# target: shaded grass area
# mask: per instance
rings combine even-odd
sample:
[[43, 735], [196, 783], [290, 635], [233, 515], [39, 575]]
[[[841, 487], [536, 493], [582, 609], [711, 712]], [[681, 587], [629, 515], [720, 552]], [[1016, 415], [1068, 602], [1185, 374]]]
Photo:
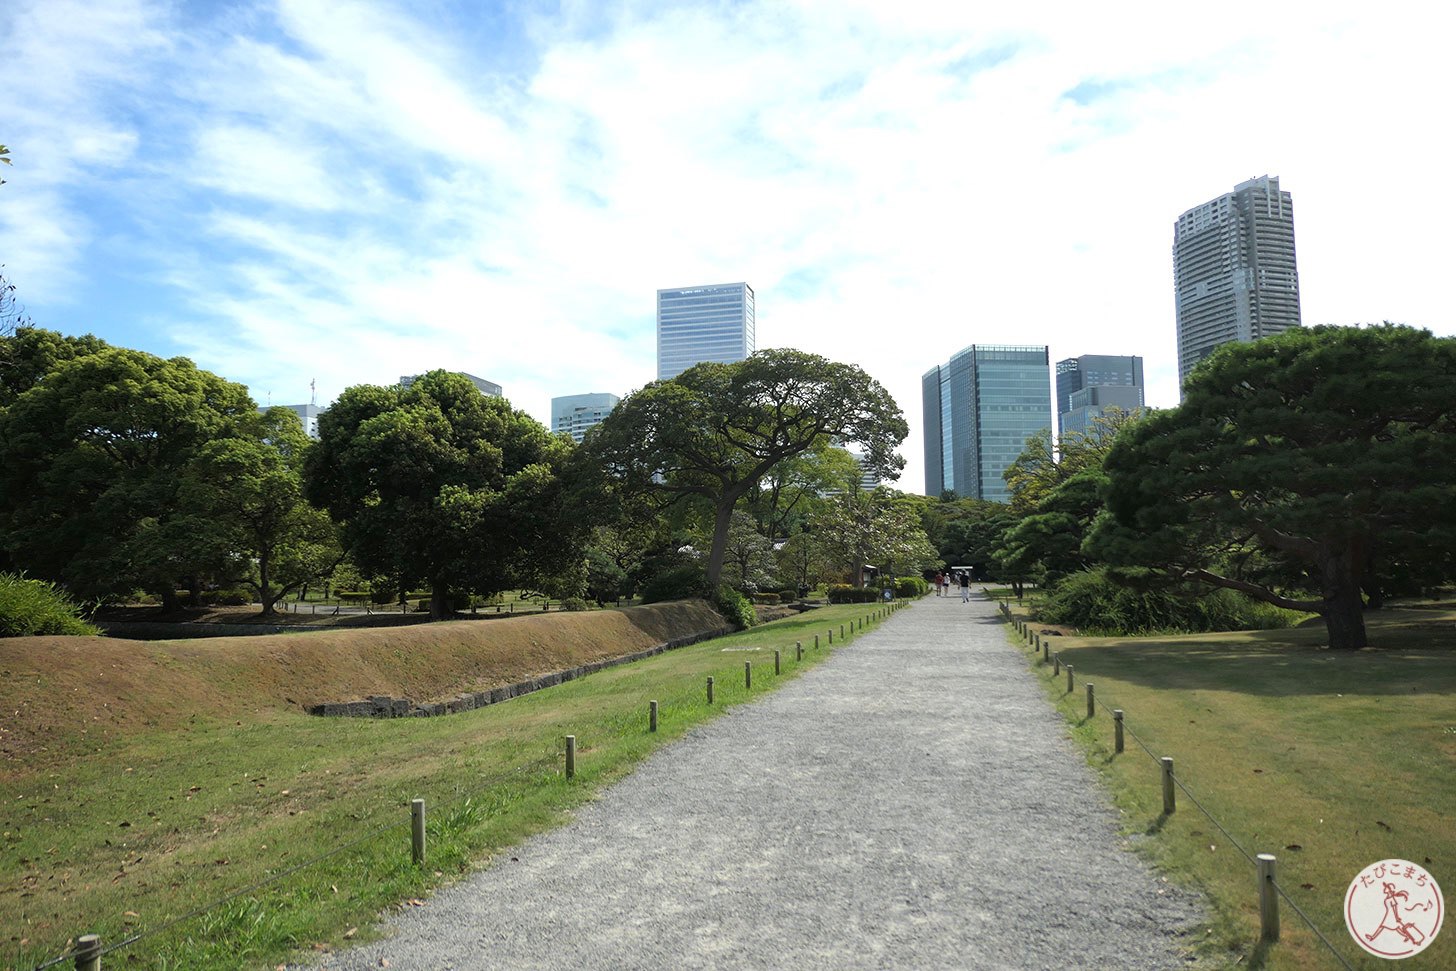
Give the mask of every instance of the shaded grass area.
[[[66, 950], [74, 934], [99, 933], [108, 945], [138, 933], [150, 935], [107, 959], [107, 967], [208, 969], [273, 966], [300, 948], [337, 946], [347, 936], [369, 936], [369, 923], [389, 905], [428, 906], [428, 892], [527, 836], [565, 821], [571, 810], [656, 749], [717, 714], [813, 666], [843, 645], [838, 626], [872, 613], [864, 604], [815, 611], [606, 671], [484, 709], [441, 718], [388, 720], [319, 719], [281, 708], [244, 719], [195, 714], [182, 725], [109, 737], [94, 754], [8, 775], [0, 808], [0, 968], [27, 969]], [[407, 804], [424, 797], [429, 821], [426, 867], [411, 863]], [[163, 930], [168, 923], [251, 884], [285, 874], [284, 879]], [[577, 736], [577, 778], [569, 784], [562, 775], [562, 744], [566, 733]], [[660, 701], [660, 731], [647, 732], [648, 700]], [[705, 680], [715, 677], [715, 705], [706, 705]], [[743, 662], [753, 664], [753, 691], [744, 688]], [[330, 852], [329, 858], [292, 874], [286, 871]], [[781, 651], [782, 677], [774, 677], [774, 649]], [[795, 661], [795, 641], [804, 642], [803, 663]]]
[[[1074, 667], [1074, 692], [1026, 647], [1027, 657], [1095, 767], [1107, 778], [1127, 830], [1170, 876], [1207, 891], [1217, 911], [1202, 949], [1222, 965], [1283, 970], [1342, 967], [1286, 902], [1281, 906], [1283, 940], [1272, 947], [1260, 946], [1255, 868], [1180, 790], [1175, 814], [1163, 816], [1159, 767], [1132, 736], [1134, 732], [1155, 756], [1173, 756], [1177, 776], [1250, 855], [1270, 852], [1278, 858], [1278, 882], [1354, 968], [1388, 967], [1356, 947], [1345, 928], [1341, 905], [1348, 885], [1361, 868], [1384, 858], [1402, 858], [1424, 866], [1452, 893], [1456, 874], [1456, 612], [1391, 610], [1368, 617], [1372, 648], [1351, 653], [1326, 650], [1323, 625], [1298, 629], [1149, 638], [1046, 638], [1052, 652]], [[1456, 936], [1447, 928], [1429, 949], [1411, 960], [1411, 967], [1456, 967]], [[1128, 734], [1125, 753], [1114, 754], [1111, 708], [1124, 708]], [[1086, 718], [1085, 684], [1093, 681], [1099, 706], [1094, 718]]]

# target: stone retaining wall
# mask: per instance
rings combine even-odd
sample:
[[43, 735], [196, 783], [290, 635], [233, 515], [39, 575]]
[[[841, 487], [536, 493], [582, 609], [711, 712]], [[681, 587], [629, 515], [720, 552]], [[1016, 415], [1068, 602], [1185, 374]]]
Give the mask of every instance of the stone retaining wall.
[[729, 625], [677, 638], [644, 650], [540, 676], [489, 690], [463, 694], [447, 701], [415, 703], [411, 699], [386, 696], [371, 696], [363, 700], [348, 702], [328, 702], [307, 706], [307, 713], [319, 716], [388, 718], [437, 716], [472, 710], [494, 704], [534, 691], [553, 686], [608, 668], [648, 658], [669, 650], [733, 633], [735, 629]]

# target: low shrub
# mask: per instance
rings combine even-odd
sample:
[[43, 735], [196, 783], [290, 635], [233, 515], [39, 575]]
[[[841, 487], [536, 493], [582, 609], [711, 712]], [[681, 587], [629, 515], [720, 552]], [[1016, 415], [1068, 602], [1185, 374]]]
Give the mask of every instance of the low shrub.
[[685, 565], [670, 568], [659, 574], [650, 578], [643, 584], [641, 598], [643, 604], [703, 597], [706, 591], [706, 579], [703, 569], [695, 565]]
[[1201, 593], [1191, 588], [1135, 587], [1116, 582], [1101, 569], [1074, 573], [1060, 582], [1037, 607], [1036, 618], [1044, 622], [1070, 625], [1091, 636], [1160, 633], [1181, 633], [1284, 628], [1298, 622], [1303, 616], [1250, 598], [1231, 590], [1220, 589]]
[[565, 611], [584, 611], [588, 609], [588, 605], [585, 599], [578, 597], [566, 597], [561, 602], [561, 609]]
[[712, 600], [714, 607], [740, 630], [754, 626], [757, 622], [757, 616], [750, 599], [727, 584], [720, 584]]
[[781, 603], [790, 603], [795, 602], [800, 599], [798, 590], [787, 587], [779, 591], [779, 598]]
[[915, 576], [896, 577], [893, 584], [896, 596], [902, 598], [915, 598], [928, 594], [930, 585], [923, 577]]
[[848, 584], [832, 584], [826, 590], [828, 602], [836, 604], [877, 602], [880, 598], [879, 590], [861, 588]]
[[757, 604], [769, 605], [778, 604], [780, 601], [780, 595], [775, 592], [760, 592], [752, 595], [752, 601]]
[[21, 573], [0, 573], [0, 637], [55, 635], [98, 636], [101, 631], [81, 618], [82, 609], [63, 591], [53, 584], [41, 580], [25, 578]]

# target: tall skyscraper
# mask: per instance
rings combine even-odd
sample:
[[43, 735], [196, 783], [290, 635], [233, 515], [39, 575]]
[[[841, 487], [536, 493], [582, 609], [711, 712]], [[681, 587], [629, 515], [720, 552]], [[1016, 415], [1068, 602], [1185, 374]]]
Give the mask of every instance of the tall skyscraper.
[[579, 444], [582, 440], [587, 430], [602, 421], [613, 409], [620, 400], [618, 396], [608, 393], [586, 393], [552, 398], [552, 419], [551, 430], [556, 433], [568, 434]]
[[1143, 358], [1139, 356], [1083, 355], [1056, 362], [1056, 388], [1059, 437], [1070, 432], [1086, 432], [1091, 426], [1091, 418], [1104, 412], [1109, 407], [1116, 407], [1129, 412], [1144, 406]]
[[1180, 384], [1201, 360], [1224, 343], [1255, 340], [1301, 325], [1291, 195], [1280, 190], [1278, 177], [1263, 176], [1237, 185], [1234, 191], [1182, 213], [1175, 223], [1173, 251]]
[[937, 496], [948, 489], [960, 496], [1005, 502], [1010, 498], [1002, 472], [1021, 454], [1027, 439], [1039, 431], [1052, 429], [1052, 408], [1048, 347], [1040, 346], [972, 345], [950, 358], [948, 364], [930, 369], [922, 378], [925, 435], [926, 495]]
[[657, 290], [657, 380], [668, 380], [695, 364], [707, 361], [725, 363], [740, 362], [756, 351], [754, 290], [744, 283]]

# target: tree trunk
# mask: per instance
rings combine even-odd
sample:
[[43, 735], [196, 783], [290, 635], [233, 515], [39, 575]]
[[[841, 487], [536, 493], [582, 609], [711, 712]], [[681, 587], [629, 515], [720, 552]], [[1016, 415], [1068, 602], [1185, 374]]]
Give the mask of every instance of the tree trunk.
[[195, 574], [189, 578], [189, 595], [190, 605], [195, 608], [202, 606], [202, 582], [199, 575]]
[[710, 590], [715, 590], [719, 582], [726, 551], [726, 542], [733, 510], [737, 499], [736, 495], [730, 499], [720, 499], [715, 508], [715, 524], [706, 574], [707, 585]]
[[270, 586], [269, 580], [270, 564], [270, 558], [266, 554], [259, 557], [259, 576], [258, 593], [262, 608], [260, 615], [266, 617], [275, 614], [274, 606], [281, 592], [275, 592]]
[[1319, 556], [1318, 562], [1322, 578], [1323, 603], [1320, 612], [1327, 625], [1329, 645], [1332, 649], [1351, 650], [1369, 646], [1363, 615], [1364, 606], [1354, 565], [1355, 558], [1349, 549], [1338, 554]]
[[1334, 602], [1327, 602], [1327, 607], [1322, 613], [1327, 626], [1329, 645], [1332, 649], [1346, 649], [1353, 650], [1368, 646], [1368, 642], [1363, 613], [1363, 604], [1357, 590], [1353, 598], [1347, 598]]
[[431, 589], [430, 615], [432, 621], [448, 619], [453, 613], [451, 606], [449, 585], [443, 581], [437, 580], [432, 582]]
[[1383, 592], [1378, 579], [1372, 576], [1367, 576], [1362, 582], [1361, 586], [1366, 598], [1366, 610], [1378, 610], [1383, 608], [1384, 602]]

